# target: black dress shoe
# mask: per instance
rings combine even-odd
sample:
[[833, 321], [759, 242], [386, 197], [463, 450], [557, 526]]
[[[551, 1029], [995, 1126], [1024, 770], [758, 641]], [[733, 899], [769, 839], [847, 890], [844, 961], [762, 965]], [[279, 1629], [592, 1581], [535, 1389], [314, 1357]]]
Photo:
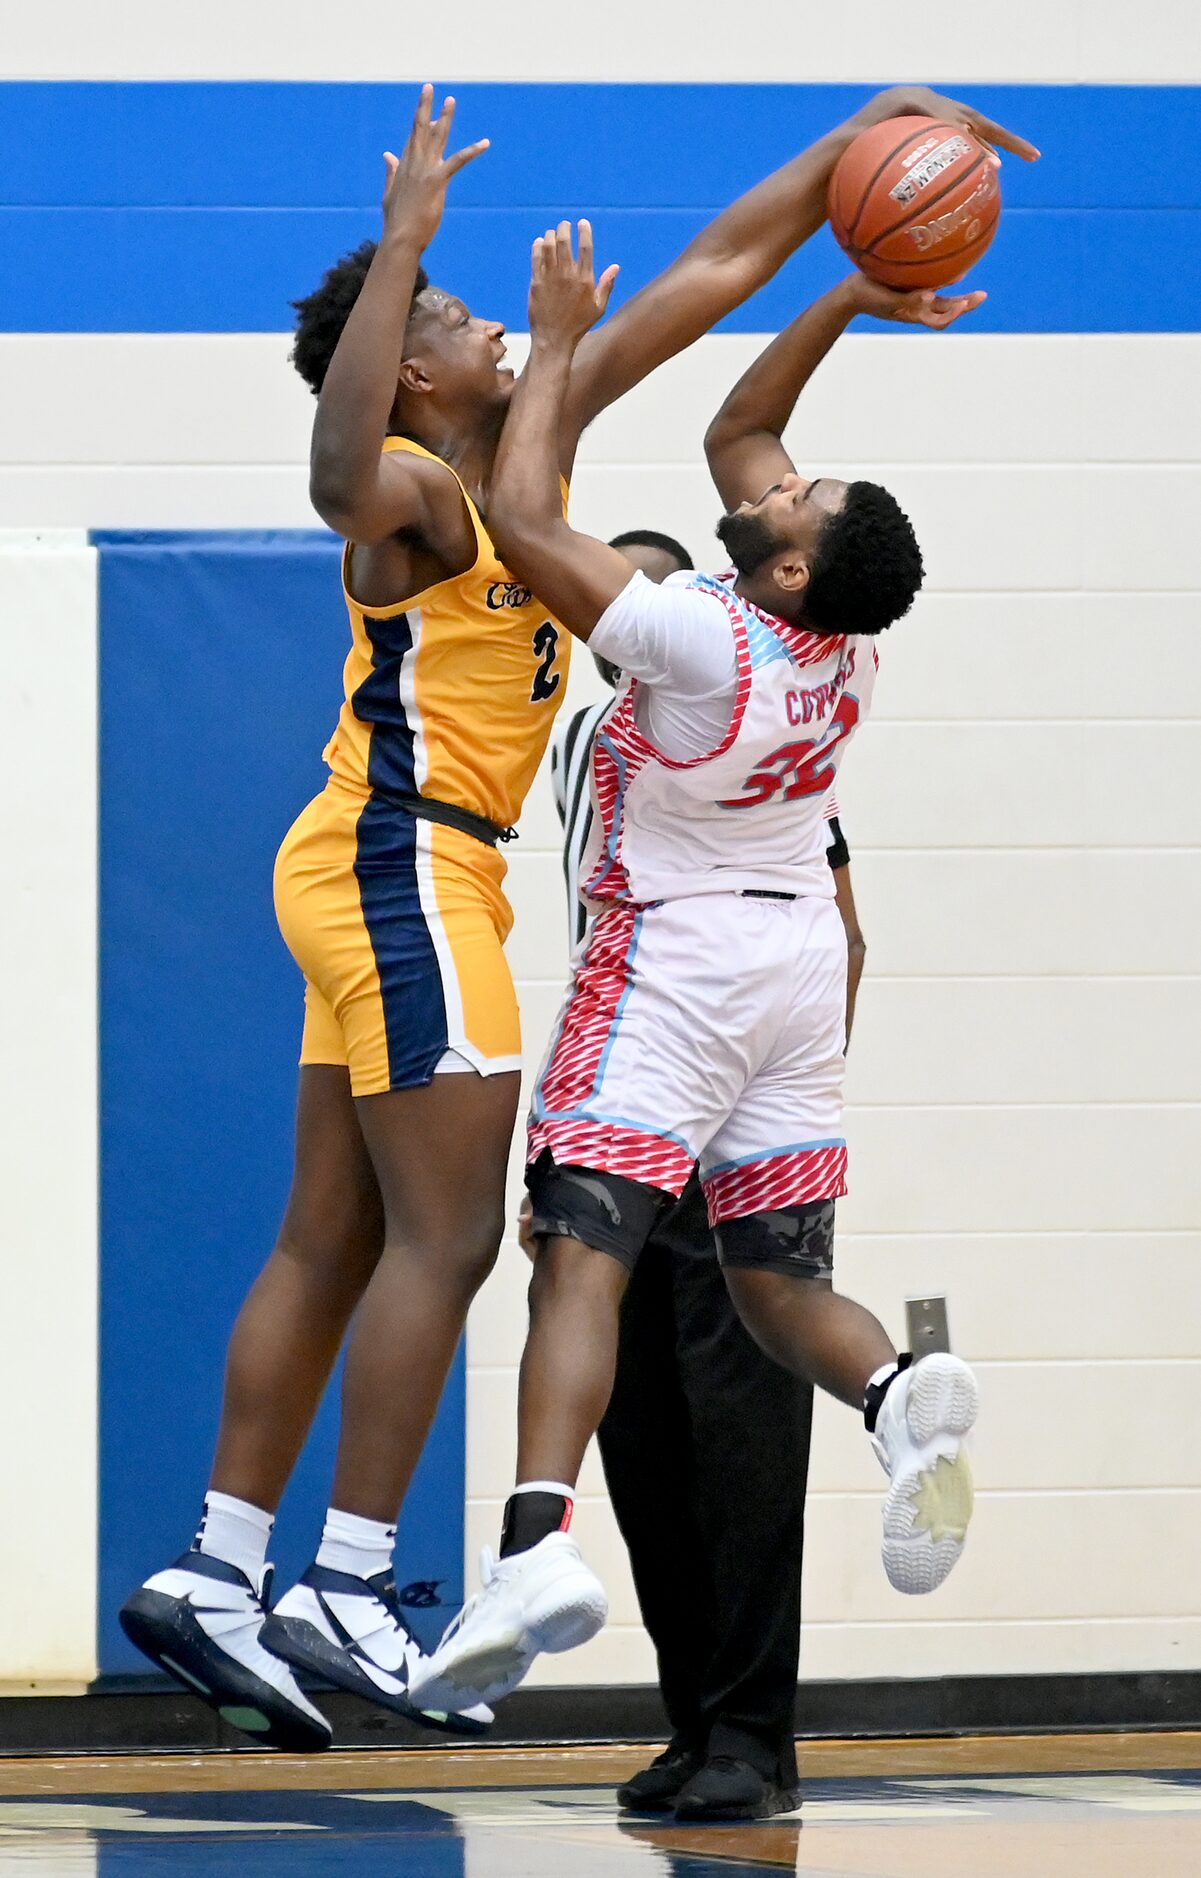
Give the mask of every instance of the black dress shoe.
[[799, 1789], [792, 1787], [782, 1787], [745, 1761], [727, 1755], [716, 1755], [707, 1760], [680, 1790], [675, 1807], [675, 1816], [679, 1821], [764, 1819], [797, 1809], [801, 1802]]
[[693, 1752], [670, 1746], [647, 1767], [618, 1789], [617, 1798], [620, 1809], [633, 1812], [671, 1812], [681, 1791], [703, 1766], [702, 1758]]

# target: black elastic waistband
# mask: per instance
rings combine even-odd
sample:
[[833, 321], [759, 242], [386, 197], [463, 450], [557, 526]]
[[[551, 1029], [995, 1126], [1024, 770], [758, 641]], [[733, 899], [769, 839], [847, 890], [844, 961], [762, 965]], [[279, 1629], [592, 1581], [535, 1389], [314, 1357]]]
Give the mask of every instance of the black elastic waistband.
[[423, 796], [397, 795], [389, 797], [398, 807], [419, 819], [455, 828], [490, 846], [508, 842], [516, 838], [517, 830], [511, 827], [505, 828], [483, 816], [461, 807]]
[[739, 891], [739, 897], [749, 897], [783, 901], [795, 901], [801, 897], [796, 893], [762, 889], [745, 889]]

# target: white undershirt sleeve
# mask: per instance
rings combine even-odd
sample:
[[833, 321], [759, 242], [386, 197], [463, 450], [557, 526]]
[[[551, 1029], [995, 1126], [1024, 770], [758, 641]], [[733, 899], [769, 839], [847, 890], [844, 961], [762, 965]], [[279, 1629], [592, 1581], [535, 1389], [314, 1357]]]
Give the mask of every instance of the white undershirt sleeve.
[[662, 686], [678, 697], [707, 697], [733, 683], [737, 672], [733, 633], [728, 613], [719, 598], [674, 576], [659, 586], [638, 571], [594, 626], [589, 648], [649, 685]]
[[731, 722], [737, 679], [737, 658], [731, 619], [720, 597], [690, 584], [693, 577], [683, 573], [658, 586], [638, 571], [594, 626], [588, 647], [648, 687], [640, 712], [640, 726], [662, 752], [677, 761], [707, 754], [721, 742]]

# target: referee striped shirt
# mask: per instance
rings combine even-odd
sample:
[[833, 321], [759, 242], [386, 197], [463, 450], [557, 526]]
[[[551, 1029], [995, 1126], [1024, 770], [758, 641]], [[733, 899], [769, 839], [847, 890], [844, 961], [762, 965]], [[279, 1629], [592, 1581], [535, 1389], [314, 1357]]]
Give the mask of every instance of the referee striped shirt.
[[[556, 734], [551, 755], [552, 785], [556, 807], [564, 829], [563, 866], [567, 892], [571, 944], [573, 951], [585, 935], [589, 914], [580, 895], [580, 869], [592, 826], [593, 813], [589, 781], [589, 762], [596, 733], [614, 701], [611, 697], [571, 714]], [[827, 859], [832, 869], [847, 865], [850, 855], [839, 824], [836, 800], [832, 791], [825, 804], [829, 836]]]

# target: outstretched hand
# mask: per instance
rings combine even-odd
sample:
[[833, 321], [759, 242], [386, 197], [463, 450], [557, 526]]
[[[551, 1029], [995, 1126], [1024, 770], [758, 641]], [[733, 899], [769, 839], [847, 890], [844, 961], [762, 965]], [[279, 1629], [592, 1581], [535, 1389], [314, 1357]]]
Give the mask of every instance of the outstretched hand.
[[854, 273], [844, 284], [844, 289], [850, 298], [855, 312], [894, 322], [918, 324], [937, 330], [944, 329], [980, 306], [988, 296], [982, 289], [961, 295], [945, 295], [934, 289], [897, 290], [877, 282], [862, 273]]
[[952, 99], [924, 86], [896, 86], [879, 93], [853, 120], [864, 128], [901, 116], [924, 116], [963, 125], [988, 146], [1005, 150], [1027, 161], [1037, 161], [1041, 153], [1036, 146], [983, 114], [970, 104]]
[[533, 242], [532, 273], [529, 307], [531, 337], [573, 348], [605, 313], [619, 269], [616, 263], [607, 268], [598, 283], [595, 277], [592, 227], [586, 219], [579, 222], [579, 254], [575, 256], [571, 223], [566, 221]]
[[481, 140], [449, 157], [445, 156], [455, 112], [455, 98], [447, 95], [439, 117], [433, 118], [434, 86], [428, 83], [423, 85], [411, 135], [400, 157], [385, 151], [388, 173], [383, 202], [385, 229], [406, 232], [423, 250], [436, 234], [444, 211], [448, 184], [462, 169], [489, 148], [489, 139]]

